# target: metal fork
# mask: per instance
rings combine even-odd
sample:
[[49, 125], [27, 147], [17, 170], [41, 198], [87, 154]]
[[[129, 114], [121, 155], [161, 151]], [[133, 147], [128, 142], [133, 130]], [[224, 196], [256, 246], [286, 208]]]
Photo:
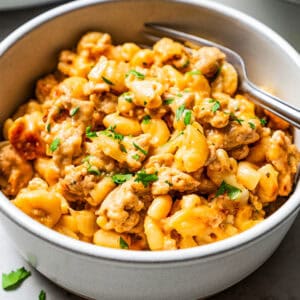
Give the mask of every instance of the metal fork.
[[239, 77], [240, 82], [239, 89], [253, 96], [256, 103], [283, 119], [300, 130], [300, 110], [278, 98], [261, 90], [248, 79], [244, 62], [240, 55], [228, 48], [224, 46], [194, 35], [185, 33], [156, 23], [144, 23], [145, 27], [151, 30], [152, 34], [146, 33], [147, 36], [153, 39], [157, 39], [157, 35], [170, 37], [176, 40], [183, 42], [189, 41], [190, 42], [206, 46], [210, 46], [218, 48], [226, 55], [227, 59], [236, 69]]

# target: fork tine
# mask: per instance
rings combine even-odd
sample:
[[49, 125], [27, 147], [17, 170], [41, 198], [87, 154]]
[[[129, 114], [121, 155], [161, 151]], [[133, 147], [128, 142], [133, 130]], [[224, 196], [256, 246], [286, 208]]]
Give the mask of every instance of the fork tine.
[[227, 58], [230, 62], [235, 62], [233, 61], [239, 60], [239, 64], [243, 64], [243, 62], [240, 56], [236, 53], [230, 49], [220, 44], [211, 41], [192, 34], [190, 34], [171, 28], [165, 26], [158, 23], [153, 23], [149, 22], [144, 24], [146, 28], [151, 30], [152, 35], [159, 36], [157, 35], [170, 37], [178, 41], [184, 42], [188, 41], [196, 44], [204, 46], [215, 47], [219, 49], [224, 53], [226, 54]]
[[139, 43], [137, 44], [140, 48], [151, 49], [151, 46], [145, 44]]
[[[235, 67], [240, 79], [240, 88], [246, 92], [250, 93], [255, 97], [257, 102], [262, 106], [288, 122], [293, 125], [300, 129], [300, 117], [299, 110], [293, 106], [274, 96], [268, 94], [262, 91], [252, 83], [248, 79], [244, 62], [240, 55], [236, 52], [226, 47], [221, 45], [199, 37], [194, 35], [179, 31], [165, 26], [157, 23], [145, 23], [144, 26], [149, 29], [157, 35], [160, 34], [165, 36], [170, 37], [176, 40], [185, 42], [188, 41], [198, 44], [212, 47], [216, 47], [226, 54], [227, 60]], [[152, 39], [154, 35], [150, 35]]]
[[186, 33], [170, 28], [169, 28], [157, 23], [145, 23], [144, 26], [154, 32], [154, 34], [158, 34], [167, 36], [182, 42], [189, 41], [199, 44], [207, 46], [211, 46], [220, 48], [220, 45], [197, 36], [196, 36]]
[[155, 33], [144, 32], [144, 36], [149, 40], [153, 42], [157, 42], [160, 38], [157, 34], [156, 36]]

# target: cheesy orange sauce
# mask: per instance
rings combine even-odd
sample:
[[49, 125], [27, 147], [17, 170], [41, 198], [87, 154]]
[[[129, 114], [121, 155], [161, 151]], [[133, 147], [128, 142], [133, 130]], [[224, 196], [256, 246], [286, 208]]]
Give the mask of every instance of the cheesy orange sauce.
[[284, 121], [254, 105], [249, 97], [237, 91], [238, 77], [236, 71], [219, 49], [211, 47], [190, 49], [168, 38], [161, 39], [150, 49], [143, 49], [132, 42], [114, 46], [108, 33], [89, 32], [80, 39], [75, 50], [64, 50], [60, 54], [56, 71], [38, 80], [34, 98], [23, 105], [4, 124], [4, 141], [0, 143], [0, 187], [13, 203], [31, 217], [61, 233], [76, 239], [102, 246], [139, 250], [163, 250], [187, 248], [214, 242], [239, 233], [264, 220], [268, 206], [277, 201], [280, 196], [287, 196], [292, 192], [293, 182], [299, 160], [299, 154], [293, 142], [289, 125]]

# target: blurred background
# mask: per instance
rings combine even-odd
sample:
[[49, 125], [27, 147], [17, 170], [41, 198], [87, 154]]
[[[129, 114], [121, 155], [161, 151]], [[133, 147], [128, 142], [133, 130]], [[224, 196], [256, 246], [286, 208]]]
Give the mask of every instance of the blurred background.
[[[245, 280], [232, 287], [218, 295], [211, 297], [210, 300], [300, 300], [300, 241], [299, 237], [300, 227], [300, 218], [298, 217], [292, 228], [279, 248], [271, 258], [259, 269]], [[293, 46], [300, 52], [300, 5], [295, 4], [300, 0], [280, 1], [282, 0], [216, 0], [215, 2], [222, 3], [240, 10], [248, 14], [266, 24], [282, 36]], [[37, 15], [67, 1], [52, 0], [0, 0], [0, 41], [5, 38], [8, 34], [25, 22]], [[82, 299], [65, 291], [54, 285], [37, 272], [31, 269], [33, 276], [23, 283], [21, 288], [15, 291], [5, 292], [0, 288], [0, 299], [11, 300], [38, 299], [38, 294], [41, 289], [45, 290], [47, 294], [47, 300], [77, 300]], [[19, 257], [10, 241], [3, 230], [0, 225], [0, 238], [1, 242], [0, 251], [0, 271], [7, 273], [14, 269], [24, 266], [29, 269], [31, 268]], [[25, 8], [26, 4], [30, 5]], [[36, 4], [40, 4], [37, 8]]]

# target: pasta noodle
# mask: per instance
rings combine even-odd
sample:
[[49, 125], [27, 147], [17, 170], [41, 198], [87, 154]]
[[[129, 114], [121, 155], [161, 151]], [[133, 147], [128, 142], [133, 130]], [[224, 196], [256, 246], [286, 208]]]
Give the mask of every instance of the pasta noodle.
[[150, 49], [143, 49], [132, 42], [114, 46], [108, 33], [89, 32], [81, 38], [74, 51], [64, 49], [60, 54], [56, 71], [38, 80], [36, 84], [35, 97], [21, 107], [4, 123], [3, 130], [4, 141], [0, 143], [0, 188], [15, 205], [35, 220], [69, 237], [100, 246], [137, 250], [171, 250], [199, 246], [227, 238], [248, 229], [266, 218], [268, 207], [282, 196], [288, 196], [291, 192], [300, 156], [293, 142], [292, 131], [288, 124], [271, 113], [255, 106], [249, 97], [239, 92], [237, 72], [218, 48], [204, 47], [188, 49], [183, 45], [168, 38], [162, 38]]

